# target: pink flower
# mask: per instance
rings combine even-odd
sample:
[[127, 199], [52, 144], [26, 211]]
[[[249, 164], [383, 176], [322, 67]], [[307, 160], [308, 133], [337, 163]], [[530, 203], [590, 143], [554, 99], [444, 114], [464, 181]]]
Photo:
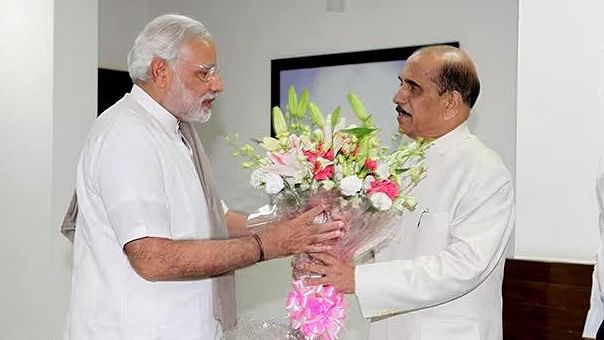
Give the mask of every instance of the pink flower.
[[332, 161], [334, 158], [332, 149], [323, 150], [323, 145], [319, 144], [316, 151], [306, 150], [303, 151], [303, 153], [309, 162], [313, 162], [318, 159], [316, 158], [321, 158]]
[[367, 159], [365, 162], [364, 167], [371, 172], [374, 173], [377, 168], [378, 164], [376, 160]]
[[393, 201], [399, 194], [399, 190], [398, 185], [394, 182], [388, 179], [385, 180], [375, 181], [371, 182], [371, 186], [367, 191], [368, 193], [381, 192], [385, 194]]
[[321, 163], [315, 160], [313, 174], [313, 178], [316, 180], [326, 180], [332, 177], [334, 172], [334, 168], [333, 164], [328, 165], [323, 168], [321, 168]]
[[322, 157], [329, 160], [333, 161], [334, 157], [333, 154], [332, 149], [328, 149], [323, 155]]
[[331, 161], [333, 161], [333, 152], [331, 149], [323, 150], [323, 145], [319, 144], [316, 151], [304, 150], [303, 153], [306, 157], [307, 161], [313, 164], [313, 178], [316, 180], [325, 180], [329, 179], [333, 176], [334, 172], [334, 167]]
[[316, 158], [316, 154], [313, 152], [309, 150], [304, 150], [303, 153], [306, 158], [309, 162], [315, 162]]

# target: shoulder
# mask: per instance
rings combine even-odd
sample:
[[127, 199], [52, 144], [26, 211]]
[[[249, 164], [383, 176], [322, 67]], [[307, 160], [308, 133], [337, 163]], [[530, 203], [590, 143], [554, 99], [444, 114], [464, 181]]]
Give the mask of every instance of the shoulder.
[[512, 179], [510, 171], [508, 170], [500, 156], [493, 150], [488, 147], [474, 135], [470, 135], [460, 148], [459, 147], [460, 156], [464, 161], [467, 167], [468, 174], [472, 174], [476, 180], [490, 182], [507, 182], [511, 183]]
[[103, 154], [115, 155], [117, 153], [153, 153], [155, 149], [156, 139], [153, 132], [154, 127], [143, 109], [133, 100], [127, 95], [101, 114], [94, 123], [89, 134], [83, 151], [91, 155], [96, 155], [91, 157], [96, 159], [100, 158]]
[[135, 101], [127, 95], [113, 105], [102, 113], [95, 122], [91, 130], [90, 137], [94, 139], [113, 140], [124, 140], [124, 142], [128, 140], [140, 138], [149, 138], [152, 126], [143, 108]]

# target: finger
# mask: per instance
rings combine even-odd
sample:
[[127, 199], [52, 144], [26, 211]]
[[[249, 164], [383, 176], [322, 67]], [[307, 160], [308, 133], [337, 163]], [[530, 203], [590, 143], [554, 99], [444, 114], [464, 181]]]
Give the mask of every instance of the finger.
[[316, 264], [307, 264], [302, 267], [302, 268], [305, 272], [309, 272], [318, 274], [322, 275], [326, 275], [329, 270], [330, 269], [325, 266]]
[[311, 231], [314, 233], [319, 234], [329, 232], [329, 231], [342, 229], [345, 225], [343, 222], [339, 221], [334, 221], [336, 222], [331, 222], [319, 224], [313, 224], [311, 227]]
[[301, 252], [312, 253], [318, 253], [327, 252], [332, 250], [332, 246], [328, 245], [318, 244], [312, 244], [304, 247]]
[[313, 243], [321, 243], [325, 241], [337, 238], [341, 236], [342, 236], [342, 232], [339, 230], [335, 230], [325, 233], [316, 235], [315, 242]]
[[308, 278], [304, 280], [305, 285], [310, 286], [325, 285], [329, 284], [327, 277], [322, 277], [318, 278]]
[[314, 218], [325, 210], [325, 207], [322, 205], [318, 205], [314, 207], [299, 215], [296, 219], [297, 220], [303, 223], [305, 223], [313, 220]]
[[333, 256], [326, 253], [314, 253], [310, 255], [326, 264], [332, 266], [337, 265], [341, 262], [338, 259]]

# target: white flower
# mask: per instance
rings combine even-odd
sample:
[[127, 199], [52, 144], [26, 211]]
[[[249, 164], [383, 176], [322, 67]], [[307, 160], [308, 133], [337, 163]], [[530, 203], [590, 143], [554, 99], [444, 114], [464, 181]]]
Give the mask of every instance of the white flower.
[[376, 170], [376, 174], [379, 179], [386, 179], [390, 177], [390, 172], [388, 166], [383, 162], [378, 162], [378, 165]]
[[256, 169], [252, 172], [251, 176], [250, 181], [251, 186], [256, 189], [260, 189], [263, 184], [264, 184], [263, 175], [265, 172], [261, 169]]
[[380, 211], [385, 211], [390, 209], [393, 203], [391, 199], [384, 193], [380, 192], [377, 192], [370, 195], [369, 198], [373, 206]]
[[267, 157], [273, 164], [267, 169], [282, 176], [293, 177], [298, 170], [302, 169], [302, 165], [297, 158], [295, 150], [291, 150], [285, 153], [281, 153], [267, 152]]
[[362, 189], [363, 183], [357, 176], [348, 176], [343, 178], [340, 182], [340, 187], [342, 194], [346, 196], [350, 196], [354, 195]]
[[284, 187], [284, 183], [283, 179], [279, 175], [264, 168], [260, 168], [253, 171], [251, 178], [250, 183], [254, 188], [259, 189], [264, 185], [265, 189], [268, 194], [276, 194], [281, 191]]
[[276, 194], [280, 192], [284, 187], [284, 182], [282, 178], [276, 174], [272, 173], [271, 172], [271, 176], [268, 177], [266, 183], [266, 192], [269, 194]]

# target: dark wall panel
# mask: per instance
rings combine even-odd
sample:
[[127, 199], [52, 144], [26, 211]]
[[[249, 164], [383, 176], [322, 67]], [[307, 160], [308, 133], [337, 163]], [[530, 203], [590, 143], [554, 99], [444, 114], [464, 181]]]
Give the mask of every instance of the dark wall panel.
[[515, 260], [507, 260], [506, 264], [503, 288], [503, 304], [504, 340], [563, 340], [582, 339], [581, 335], [589, 303], [593, 266], [589, 265]]
[[99, 68], [98, 71], [98, 110], [97, 115], [99, 115], [118, 100], [126, 93], [130, 92], [132, 86], [132, 82], [129, 76], [128, 72]]

